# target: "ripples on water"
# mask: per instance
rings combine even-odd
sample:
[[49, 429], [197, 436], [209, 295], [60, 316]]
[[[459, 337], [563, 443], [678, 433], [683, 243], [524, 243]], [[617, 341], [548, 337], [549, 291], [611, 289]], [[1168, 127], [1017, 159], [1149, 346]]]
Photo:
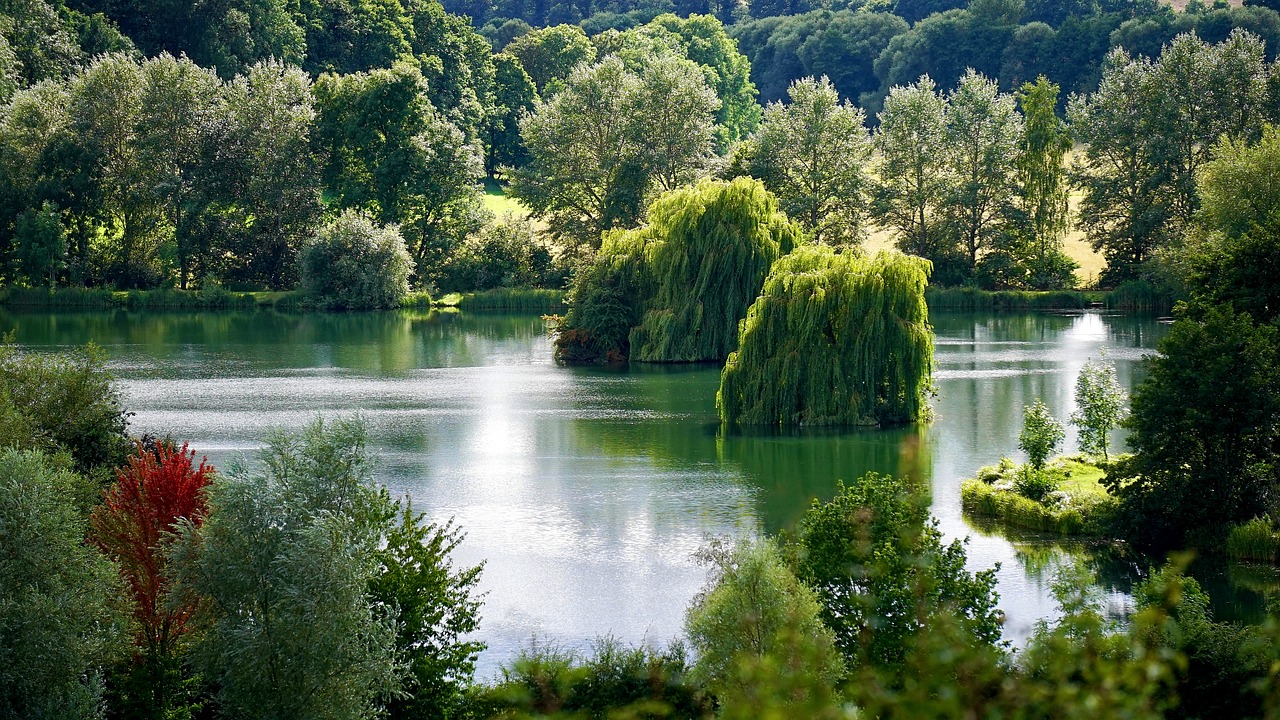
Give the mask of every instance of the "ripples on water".
[[[1140, 361], [1166, 329], [1153, 320], [1098, 315], [936, 314], [936, 421], [924, 429], [764, 434], [717, 433], [714, 402], [719, 372], [713, 367], [562, 368], [553, 364], [544, 328], [538, 318], [405, 312], [361, 315], [145, 314], [113, 312], [88, 314], [0, 314], [0, 328], [17, 327], [18, 342], [43, 350], [95, 341], [108, 351], [136, 430], [184, 438], [219, 467], [251, 455], [271, 427], [298, 428], [317, 415], [358, 414], [368, 422], [379, 478], [435, 520], [455, 517], [468, 534], [457, 559], [464, 564], [485, 563], [482, 674], [489, 675], [534, 635], [576, 647], [607, 633], [629, 642], [664, 642], [680, 634], [683, 610], [705, 579], [692, 554], [711, 536], [771, 532], [793, 524], [813, 497], [828, 498], [836, 482], [873, 470], [931, 479], [934, 513], [947, 538], [969, 537], [970, 566], [979, 570], [997, 564], [1007, 637], [1019, 642], [1055, 610], [1049, 592], [1054, 565], [1067, 551], [1046, 540], [1011, 541], [973, 526], [959, 514], [959, 482], [979, 466], [1017, 452], [1022, 406], [1042, 397], [1061, 419], [1070, 414], [1075, 380], [1083, 363], [1105, 350], [1126, 387], [1140, 379]], [[1126, 613], [1134, 561], [1095, 553], [1109, 612]], [[1209, 584], [1223, 612], [1246, 615], [1257, 599], [1241, 586], [1275, 581], [1267, 577]]]

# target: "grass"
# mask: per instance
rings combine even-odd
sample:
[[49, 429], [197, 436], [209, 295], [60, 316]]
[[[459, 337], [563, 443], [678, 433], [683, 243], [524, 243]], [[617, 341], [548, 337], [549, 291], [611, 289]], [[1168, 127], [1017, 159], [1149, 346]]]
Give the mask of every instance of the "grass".
[[997, 465], [981, 468], [976, 477], [964, 480], [961, 487], [962, 509], [972, 516], [993, 518], [1008, 526], [1067, 536], [1100, 536], [1108, 531], [1117, 503], [1107, 492], [1100, 482], [1105, 475], [1105, 470], [1079, 456], [1058, 458], [1046, 465], [1044, 470], [1054, 481], [1056, 492], [1050, 494], [1050, 502], [1041, 502], [1026, 497], [1013, 489], [1014, 476], [1027, 470], [1006, 458]]
[[[452, 304], [463, 310], [493, 310], [526, 311], [542, 313], [559, 312], [565, 309], [564, 298], [565, 294], [563, 290], [532, 288], [499, 288], [491, 290], [471, 293], [455, 294], [456, 300]], [[447, 296], [441, 300], [453, 300], [454, 296]]]
[[1248, 522], [1230, 528], [1226, 541], [1225, 550], [1227, 555], [1233, 559], [1258, 562], [1277, 563], [1280, 559], [1280, 533], [1275, 530], [1268, 519], [1256, 518]]
[[1097, 293], [1087, 293], [1079, 291], [989, 291], [968, 287], [955, 287], [947, 288], [931, 286], [926, 289], [926, 301], [931, 309], [964, 310], [968, 311], [989, 310], [1061, 310], [1085, 308], [1102, 296]]
[[530, 215], [528, 209], [516, 200], [508, 196], [500, 184], [492, 179], [486, 179], [484, 187], [484, 206], [499, 219], [508, 213], [521, 218], [526, 218]]

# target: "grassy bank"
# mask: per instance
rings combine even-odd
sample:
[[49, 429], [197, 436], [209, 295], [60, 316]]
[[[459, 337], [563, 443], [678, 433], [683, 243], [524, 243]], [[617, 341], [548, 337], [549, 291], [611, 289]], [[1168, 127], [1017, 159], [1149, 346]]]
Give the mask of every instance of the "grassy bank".
[[[220, 288], [196, 291], [169, 289], [119, 291], [97, 288], [26, 288], [14, 287], [0, 290], [0, 306], [23, 309], [82, 310], [111, 309], [140, 310], [181, 310], [198, 311], [271, 309], [286, 312], [298, 312], [312, 309], [299, 291], [230, 292]], [[564, 309], [564, 292], [559, 290], [524, 288], [503, 288], [484, 292], [452, 294], [435, 300], [426, 292], [412, 292], [400, 303], [403, 309], [429, 309], [433, 307], [454, 307], [466, 310], [497, 310], [538, 313], [558, 312]]]
[[[1077, 456], [1058, 458], [1047, 464], [1041, 473], [1049, 486], [1039, 485], [1039, 493], [1029, 491], [1037, 486], [1030, 467], [1017, 465], [1006, 457], [997, 465], [981, 468], [976, 477], [965, 480], [961, 487], [962, 508], [966, 514], [995, 519], [1008, 526], [1067, 536], [1099, 536], [1108, 533], [1117, 504], [1100, 483], [1105, 473], [1103, 469]], [[1028, 496], [1039, 494], [1039, 500]]]
[[931, 286], [926, 289], [926, 301], [930, 309], [968, 311], [1076, 310], [1090, 307], [1092, 303], [1101, 302], [1103, 293], [1097, 292], [1067, 291], [991, 291], [968, 287], [939, 287]]

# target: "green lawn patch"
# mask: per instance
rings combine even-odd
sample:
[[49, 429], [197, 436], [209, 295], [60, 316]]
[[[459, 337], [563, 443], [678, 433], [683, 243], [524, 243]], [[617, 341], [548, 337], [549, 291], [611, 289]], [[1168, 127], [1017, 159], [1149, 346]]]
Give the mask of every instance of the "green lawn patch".
[[1056, 458], [1038, 472], [1004, 457], [998, 465], [980, 468], [976, 477], [965, 480], [961, 487], [962, 508], [967, 515], [993, 518], [1009, 526], [1067, 536], [1099, 536], [1107, 533], [1118, 504], [1101, 483], [1105, 470], [1079, 456]]

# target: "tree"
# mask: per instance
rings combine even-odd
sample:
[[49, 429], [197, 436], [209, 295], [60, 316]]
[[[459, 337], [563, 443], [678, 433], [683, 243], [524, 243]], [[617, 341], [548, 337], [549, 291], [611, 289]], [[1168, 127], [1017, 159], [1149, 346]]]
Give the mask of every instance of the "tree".
[[502, 51], [515, 57], [534, 83], [538, 93], [546, 97], [558, 91], [556, 84], [565, 82], [579, 65], [592, 63], [596, 58], [596, 49], [581, 28], [574, 25], [556, 25], [551, 27], [534, 29], [514, 39]]
[[847, 485], [838, 483], [834, 497], [826, 503], [815, 500], [800, 521], [793, 557], [797, 576], [816, 592], [822, 605], [822, 620], [834, 632], [838, 646], [851, 670], [888, 672], [893, 687], [900, 687], [908, 679], [901, 674], [906, 660], [921, 636], [929, 634], [934, 620], [954, 619], [964, 645], [993, 648], [1000, 642], [1000, 614], [996, 607], [995, 571], [967, 572], [965, 550], [959, 540], [944, 546], [935, 523], [929, 521], [927, 499], [907, 480], [870, 473]]
[[20, 80], [19, 73], [20, 65], [11, 45], [4, 36], [5, 27], [0, 25], [0, 104], [7, 104], [10, 99], [20, 86]]
[[123, 462], [128, 455], [130, 444], [127, 432], [127, 414], [121, 407], [120, 394], [106, 365], [106, 355], [95, 346], [60, 354], [31, 353], [20, 351], [10, 344], [0, 343], [0, 414], [10, 414], [21, 419], [29, 434], [25, 441], [17, 434], [5, 439], [27, 449], [40, 449], [52, 453], [65, 452], [69, 454], [76, 470], [94, 475], [111, 469]]
[[519, 126], [520, 118], [534, 108], [538, 97], [535, 86], [515, 57], [502, 52], [494, 56], [495, 76], [495, 95], [493, 112], [489, 115], [486, 139], [487, 154], [485, 166], [489, 175], [496, 175], [499, 167], [520, 167], [528, 161], [528, 154], [520, 137]]
[[379, 568], [370, 585], [370, 593], [376, 604], [397, 609], [396, 654], [408, 664], [407, 696], [387, 699], [385, 706], [389, 716], [398, 720], [466, 718], [466, 703], [478, 653], [486, 646], [480, 641], [463, 639], [478, 630], [480, 601], [474, 594], [483, 565], [456, 569], [449, 557], [464, 539], [462, 533], [451, 521], [444, 524], [425, 523], [406, 500], [398, 509], [399, 522], [387, 531], [385, 547], [378, 553]]
[[117, 703], [154, 716], [165, 716], [186, 706], [182, 693], [184, 681], [179, 647], [196, 606], [190, 603], [171, 602], [167, 595], [173, 578], [165, 552], [173, 533], [184, 523], [198, 529], [206, 512], [205, 491], [215, 471], [203, 461], [195, 465], [195, 452], [162, 441], [149, 448], [140, 442], [113, 485], [105, 491], [102, 504], [95, 508], [90, 518], [90, 540], [116, 564], [128, 587], [137, 628], [133, 661], [128, 671], [128, 686]]
[[377, 226], [367, 217], [348, 210], [323, 228], [314, 239], [305, 244], [300, 255], [301, 288], [308, 301], [319, 308], [327, 310], [372, 310], [398, 307], [409, 286], [408, 280], [413, 271], [413, 262], [405, 248], [403, 239], [394, 227]]
[[67, 239], [61, 212], [55, 204], [46, 201], [39, 210], [29, 210], [21, 214], [17, 219], [15, 237], [19, 266], [30, 281], [42, 283], [51, 288], [55, 286], [58, 271], [64, 267], [67, 250]]
[[723, 24], [712, 14], [691, 14], [686, 19], [670, 13], [663, 13], [642, 27], [640, 31], [669, 39], [673, 48], [702, 68], [719, 101], [715, 118], [718, 150], [723, 153], [731, 144], [745, 138], [753, 132], [760, 121], [761, 111], [756, 99], [757, 91], [750, 78], [750, 63], [726, 32]]
[[1172, 258], [1175, 269], [1192, 295], [1208, 304], [1231, 303], [1236, 309], [1247, 312], [1258, 322], [1271, 322], [1280, 316], [1280, 286], [1273, 279], [1280, 276], [1280, 231], [1280, 195], [1271, 180], [1280, 169], [1280, 130], [1268, 125], [1264, 127], [1260, 141], [1254, 146], [1242, 140], [1225, 140], [1215, 151], [1215, 158], [1204, 166], [1199, 177], [1199, 191], [1202, 203], [1201, 210], [1179, 256]]
[[1016, 191], [1016, 164], [1022, 132], [1022, 122], [1016, 111], [1014, 97], [1000, 93], [995, 82], [971, 70], [961, 78], [957, 88], [949, 95], [944, 115], [948, 173], [954, 180], [947, 200], [945, 213], [952, 232], [957, 234], [970, 274], [977, 268], [980, 254], [990, 248], [995, 236], [1005, 231]]
[[1213, 543], [1229, 524], [1245, 522], [1272, 507], [1279, 483], [1277, 456], [1280, 452], [1280, 333], [1274, 325], [1255, 325], [1249, 316], [1226, 306], [1192, 308], [1174, 324], [1159, 346], [1160, 354], [1146, 361], [1146, 378], [1133, 394], [1130, 415], [1124, 425], [1135, 456], [1109, 471], [1104, 483], [1122, 500], [1121, 526], [1143, 545], [1165, 548], [1191, 543]]
[[91, 719], [100, 717], [103, 668], [112, 658], [125, 627], [111, 607], [120, 587], [112, 564], [84, 543], [85, 521], [76, 506], [75, 488], [81, 481], [42, 452], [0, 449], [0, 567], [0, 671], [0, 716], [6, 719], [37, 718]]
[[1090, 240], [1107, 257], [1108, 267], [1103, 279], [1114, 282], [1137, 278], [1156, 251], [1185, 229], [1200, 205], [1195, 185], [1197, 172], [1211, 159], [1214, 146], [1222, 136], [1239, 140], [1254, 134], [1261, 123], [1266, 78], [1261, 41], [1246, 32], [1234, 32], [1223, 44], [1208, 45], [1191, 34], [1178, 36], [1154, 63], [1117, 49], [1107, 56], [1101, 83], [1093, 95], [1072, 99], [1068, 112], [1076, 139], [1086, 144], [1085, 160], [1076, 180], [1087, 191], [1079, 211]]
[[928, 327], [924, 291], [928, 281], [929, 261], [886, 251], [871, 257], [852, 253], [837, 253], [825, 246], [803, 246], [776, 261], [739, 328], [737, 350], [729, 355], [723, 370], [717, 400], [721, 423], [767, 427], [831, 425], [881, 425], [915, 423], [927, 418], [933, 356], [932, 335]]
[[557, 357], [567, 362], [591, 362], [628, 357], [642, 362], [699, 362], [723, 360], [736, 347], [739, 323], [758, 294], [773, 261], [799, 241], [799, 230], [780, 213], [775, 202], [759, 182], [742, 177], [730, 183], [705, 180], [696, 185], [664, 194], [651, 206], [648, 225], [632, 231], [610, 233], [591, 265], [578, 273], [573, 290], [573, 306], [556, 332]]
[[573, 72], [562, 90], [538, 103], [533, 113], [521, 120], [521, 133], [531, 157], [529, 165], [510, 172], [510, 193], [550, 226], [552, 233], [580, 247], [597, 248], [603, 232], [615, 227], [628, 228], [638, 224], [653, 186], [688, 181], [709, 161], [715, 97], [706, 88], [704, 77], [682, 59], [639, 55], [633, 62], [644, 70], [633, 72], [620, 56], [610, 55], [594, 65], [583, 65]]
[[1056, 114], [1059, 87], [1040, 75], [1034, 84], [1025, 82], [1016, 96], [1024, 118], [1024, 128], [1016, 158], [1017, 202], [1022, 219], [1015, 233], [1027, 252], [1021, 263], [1026, 266], [1029, 286], [1036, 289], [1055, 289], [1073, 286], [1074, 263], [1062, 252], [1062, 240], [1068, 226], [1070, 211], [1070, 192], [1064, 159], [1072, 141], [1065, 124]]
[[317, 82], [315, 92], [320, 114], [318, 134], [330, 153], [324, 180], [341, 208], [365, 210], [384, 224], [400, 224], [420, 275], [427, 276], [464, 237], [480, 229], [486, 219], [481, 199], [480, 181], [484, 175], [480, 146], [467, 140], [462, 130], [437, 113], [427, 96], [427, 82], [416, 66], [399, 62], [391, 68], [344, 76], [325, 75]]
[[314, 422], [296, 435], [277, 432], [268, 437], [256, 470], [236, 466], [209, 487], [209, 513], [200, 529], [185, 522], [172, 558], [178, 596], [202, 604], [200, 639], [189, 655], [193, 666], [216, 690], [215, 698], [223, 714], [271, 718], [374, 718], [377, 699], [394, 693], [401, 683], [396, 650], [395, 609], [377, 604], [369, 585], [377, 577], [386, 531], [395, 513], [391, 501], [370, 479], [363, 426], [357, 421]]
[[1032, 467], [1037, 470], [1042, 469], [1045, 462], [1056, 449], [1065, 437], [1065, 432], [1061, 424], [1042, 401], [1038, 400], [1024, 408], [1024, 425], [1019, 437], [1019, 448], [1028, 454]]
[[1079, 428], [1080, 446], [1083, 451], [1094, 456], [1101, 456], [1104, 460], [1108, 458], [1109, 437], [1111, 430], [1117, 427], [1122, 419], [1127, 395], [1118, 383], [1114, 365], [1099, 361], [1089, 360], [1083, 367], [1076, 384], [1075, 399], [1077, 410], [1071, 417], [1071, 423]]
[[[785, 564], [775, 543], [768, 538], [734, 545], [714, 544], [702, 553], [703, 560], [713, 568], [707, 589], [694, 599], [686, 614], [686, 631], [698, 658], [692, 672], [724, 703], [741, 706], [757, 689], [747, 682], [752, 664], [772, 658], [776, 672], [786, 675], [808, 674], [829, 687], [843, 674], [843, 663], [835, 647], [836, 639], [820, 618], [822, 608], [815, 594], [798, 579]], [[802, 641], [809, 643], [810, 655], [797, 657], [793, 650]], [[809, 698], [793, 696], [790, 701], [803, 705]]]
[[952, 184], [946, 173], [946, 99], [936, 91], [934, 82], [924, 75], [915, 85], [891, 89], [879, 118], [880, 126], [873, 140], [881, 158], [876, 168], [875, 208], [877, 219], [896, 230], [898, 247], [907, 253], [927, 258], [935, 264], [935, 280], [942, 283], [955, 282], [958, 278], [954, 268], [958, 259], [948, 240], [941, 214]]
[[750, 168], [779, 199], [782, 208], [808, 231], [817, 244], [858, 245], [863, 237], [869, 185], [868, 166], [871, 156], [871, 141], [864, 124], [865, 113], [847, 102], [841, 102], [832, 83], [825, 76], [819, 80], [804, 78], [791, 84], [789, 104], [772, 103], [766, 108], [764, 122], [750, 144]]

